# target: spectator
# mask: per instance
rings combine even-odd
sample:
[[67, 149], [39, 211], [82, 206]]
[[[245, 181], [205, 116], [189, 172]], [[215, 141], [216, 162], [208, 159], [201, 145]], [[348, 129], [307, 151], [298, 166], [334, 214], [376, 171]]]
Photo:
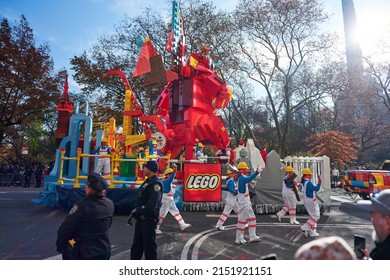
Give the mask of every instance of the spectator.
[[36, 167], [35, 174], [36, 185], [35, 188], [40, 188], [41, 186], [42, 177], [43, 173], [43, 169], [41, 164], [39, 162]]
[[374, 260], [390, 260], [390, 188], [382, 191], [377, 195], [371, 195], [369, 200], [361, 200], [357, 202], [357, 206], [362, 209], [370, 212], [371, 216], [371, 221], [373, 225], [374, 229], [373, 234], [373, 239], [375, 243], [375, 248], [369, 254], [367, 250], [363, 252], [367, 258], [370, 258]]
[[34, 172], [32, 167], [29, 165], [28, 165], [25, 170], [24, 175], [25, 180], [23, 188], [28, 188], [30, 187], [30, 183], [31, 177], [33, 173]]
[[332, 184], [333, 186], [337, 186], [337, 185], [339, 181], [340, 172], [339, 171], [335, 166], [332, 170]]
[[330, 236], [332, 237], [327, 237], [316, 239], [305, 244], [300, 247], [296, 252], [294, 256], [294, 260], [356, 260], [357, 258], [352, 248], [348, 245], [346, 241], [340, 237], [334, 236]]

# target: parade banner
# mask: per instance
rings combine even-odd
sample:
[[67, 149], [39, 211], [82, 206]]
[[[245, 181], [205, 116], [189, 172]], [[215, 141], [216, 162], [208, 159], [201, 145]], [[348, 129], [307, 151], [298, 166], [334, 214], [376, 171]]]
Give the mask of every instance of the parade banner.
[[183, 193], [183, 202], [220, 202], [222, 198], [222, 192], [221, 187], [222, 183], [221, 170], [221, 164], [205, 164], [187, 163], [184, 168]]

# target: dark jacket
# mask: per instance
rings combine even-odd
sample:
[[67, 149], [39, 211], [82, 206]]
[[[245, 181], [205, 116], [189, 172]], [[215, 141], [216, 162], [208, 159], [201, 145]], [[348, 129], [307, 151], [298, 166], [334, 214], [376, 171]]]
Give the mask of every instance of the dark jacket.
[[144, 183], [138, 188], [137, 198], [135, 206], [136, 210], [136, 214], [135, 218], [138, 220], [140, 215], [144, 216], [148, 219], [158, 219], [159, 211], [161, 206], [161, 202], [163, 190], [161, 180], [155, 175], [146, 179]]
[[109, 237], [109, 229], [111, 225], [114, 212], [114, 205], [112, 201], [106, 197], [96, 196], [88, 197], [81, 201], [80, 203], [73, 206], [65, 220], [58, 229], [56, 245], [57, 245], [57, 252], [65, 254], [68, 247], [68, 240], [74, 239], [78, 245], [80, 259], [92, 259], [97, 257], [106, 255], [110, 256], [111, 252], [111, 245]]
[[390, 234], [383, 243], [376, 243], [376, 247], [373, 250], [370, 255], [373, 260], [390, 260]]

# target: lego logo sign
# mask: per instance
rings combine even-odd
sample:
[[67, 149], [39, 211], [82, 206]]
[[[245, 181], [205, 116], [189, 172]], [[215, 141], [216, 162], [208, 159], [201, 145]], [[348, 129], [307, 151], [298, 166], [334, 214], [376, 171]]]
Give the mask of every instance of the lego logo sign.
[[186, 164], [184, 168], [184, 184], [183, 201], [188, 202], [220, 202], [222, 197], [221, 186], [221, 164], [194, 164]]
[[219, 184], [220, 178], [220, 176], [216, 174], [211, 175], [199, 174], [191, 174], [188, 178], [186, 184], [186, 188], [195, 190], [198, 189], [205, 190], [207, 189], [212, 190], [217, 188]]

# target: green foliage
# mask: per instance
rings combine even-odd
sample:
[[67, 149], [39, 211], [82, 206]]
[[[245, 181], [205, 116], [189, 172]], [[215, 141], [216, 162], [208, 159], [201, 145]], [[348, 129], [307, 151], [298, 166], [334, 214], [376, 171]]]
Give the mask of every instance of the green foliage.
[[49, 111], [53, 111], [53, 102], [59, 97], [59, 93], [57, 85], [58, 81], [52, 74], [53, 66], [53, 62], [49, 54], [50, 50], [47, 44], [36, 46], [32, 29], [29, 25], [25, 17], [21, 16], [19, 23], [13, 26], [11, 26], [6, 18], [1, 19], [0, 36], [0, 42], [1, 48], [0, 59], [0, 144], [2, 149], [9, 150], [9, 147], [17, 143], [18, 150], [14, 150], [15, 154], [20, 154], [21, 150], [19, 145], [25, 145], [25, 139], [21, 137], [23, 130], [34, 126], [38, 123], [42, 124], [45, 117]]

